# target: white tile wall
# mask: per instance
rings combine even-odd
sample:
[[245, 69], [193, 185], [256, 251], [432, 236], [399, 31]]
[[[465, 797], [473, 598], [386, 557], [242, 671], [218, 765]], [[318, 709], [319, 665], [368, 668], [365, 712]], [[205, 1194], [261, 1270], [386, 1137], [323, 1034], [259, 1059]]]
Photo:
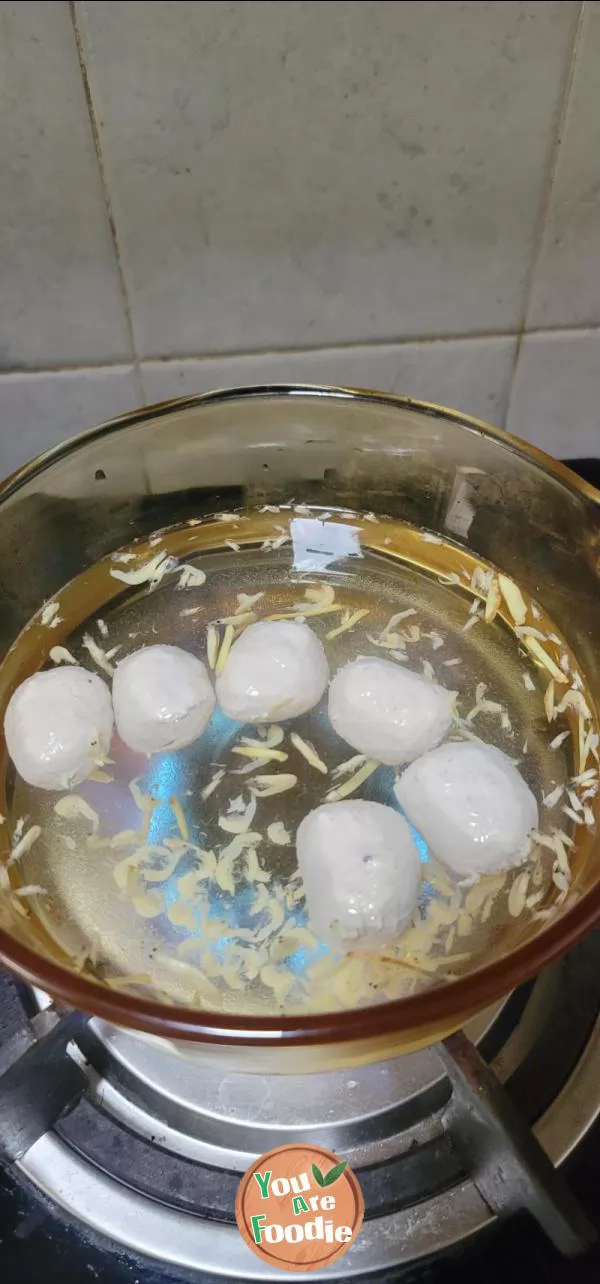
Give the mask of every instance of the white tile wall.
[[297, 382], [331, 383], [384, 389], [405, 395], [438, 402], [498, 424], [503, 424], [510, 383], [516, 341], [512, 338], [500, 338], [415, 344], [362, 346], [301, 352], [278, 353], [181, 361], [148, 362], [141, 367], [147, 401], [152, 402], [220, 387], [254, 383]]
[[2, 188], [0, 202], [0, 475], [59, 439], [139, 403], [227, 384], [295, 380], [380, 386], [449, 405], [512, 429], [556, 453], [600, 453], [600, 118], [597, 83], [600, 60], [600, 0], [465, 0], [408, 2], [315, 0], [232, 1], [90, 0], [0, 1], [0, 111], [2, 122]]
[[533, 285], [528, 321], [532, 328], [538, 327], [600, 324], [600, 3], [595, 0], [585, 5], [578, 45], [579, 51], [544, 233], [542, 248]]
[[509, 430], [528, 439], [548, 452], [560, 457], [600, 456], [600, 329], [586, 332], [558, 332], [526, 336], [522, 345], [515, 374], [507, 422]]
[[68, 5], [58, 0], [23, 3], [2, 3], [0, 7], [0, 103], [1, 139], [0, 260], [0, 368], [85, 364], [132, 359], [121, 292]]
[[77, 5], [130, 297], [137, 345], [141, 356], [189, 355], [506, 330], [516, 326], [524, 305], [524, 292], [578, 7], [568, 2], [474, 3], [392, 3], [370, 0], [347, 3], [180, 2], [141, 4], [127, 0], [87, 0]]
[[140, 404], [139, 381], [132, 367], [117, 366], [101, 369], [0, 375], [0, 479], [38, 454], [85, 429], [107, 420]]

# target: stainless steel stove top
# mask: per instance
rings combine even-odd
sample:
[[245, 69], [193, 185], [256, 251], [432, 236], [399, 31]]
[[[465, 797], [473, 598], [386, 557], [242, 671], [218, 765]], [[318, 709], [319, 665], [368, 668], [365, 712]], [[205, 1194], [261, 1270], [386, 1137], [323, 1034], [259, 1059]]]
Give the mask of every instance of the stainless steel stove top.
[[[529, 1152], [531, 1126], [553, 1164], [561, 1165], [600, 1115], [600, 934], [581, 944], [567, 959], [473, 1023], [468, 1032], [507, 1089], [524, 1122], [522, 1133], [485, 1077], [486, 1071], [467, 1039], [387, 1062], [348, 1071], [301, 1077], [213, 1073], [163, 1043], [79, 1017], [66, 1033], [75, 1037], [59, 1055], [81, 1080], [73, 1109], [30, 1145], [34, 1107], [21, 1090], [12, 1100], [12, 1130], [4, 1145], [22, 1152], [14, 1168], [69, 1215], [111, 1241], [169, 1265], [203, 1272], [203, 1279], [288, 1280], [288, 1274], [263, 1265], [248, 1251], [235, 1226], [233, 1210], [238, 1179], [254, 1156], [289, 1140], [311, 1139], [347, 1157], [358, 1174], [365, 1198], [367, 1216], [359, 1240], [334, 1269], [312, 1273], [312, 1279], [368, 1279], [379, 1272], [408, 1267], [481, 1234], [517, 1204], [526, 1204], [563, 1248], [573, 1252], [590, 1234], [562, 1188], [554, 1189]], [[24, 1026], [19, 1035], [21, 1053], [33, 1033], [45, 1035], [56, 1019], [42, 995], [24, 995]], [[0, 1045], [0, 1111], [8, 1047]], [[27, 1115], [20, 1135], [16, 1126], [23, 1105]]]

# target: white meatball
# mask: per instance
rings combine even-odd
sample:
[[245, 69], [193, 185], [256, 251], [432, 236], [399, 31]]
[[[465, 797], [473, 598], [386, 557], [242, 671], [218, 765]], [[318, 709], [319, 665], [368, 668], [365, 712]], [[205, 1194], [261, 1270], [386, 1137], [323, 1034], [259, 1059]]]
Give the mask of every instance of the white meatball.
[[538, 826], [538, 807], [535, 797], [510, 760], [497, 747], [469, 742], [446, 744], [423, 756], [405, 770], [395, 786], [395, 793], [406, 814], [428, 843], [436, 857], [457, 875], [469, 878], [505, 870], [521, 864], [527, 853], [529, 833]]
[[20, 685], [11, 698], [6, 713], [4, 727], [8, 752], [20, 776], [30, 785], [49, 790], [65, 790], [83, 781], [108, 753], [113, 729], [113, 712], [109, 689], [102, 679], [79, 665], [36, 673]]
[[122, 740], [132, 749], [147, 754], [183, 748], [197, 739], [207, 726], [215, 705], [215, 697], [206, 667], [197, 657], [175, 646], [156, 645], [140, 649], [122, 660], [117, 666], [113, 680], [113, 700], [117, 729]]
[[217, 679], [216, 687], [219, 704], [228, 717], [241, 722], [282, 721], [299, 716], [311, 709], [319, 702], [327, 685], [329, 675], [326, 657], [321, 642], [306, 624], [296, 621], [262, 621], [248, 627], [233, 645], [223, 672]]
[[311, 811], [300, 824], [297, 834], [297, 857], [304, 884], [310, 920], [316, 932], [327, 942], [337, 948], [371, 950], [397, 938], [410, 919], [417, 905], [421, 880], [421, 869], [419, 855], [406, 821], [393, 808], [374, 802], [360, 800], [326, 804]]
[[378, 761], [393, 765], [406, 763], [439, 744], [451, 725], [453, 714], [453, 696], [441, 686], [388, 660], [368, 657], [360, 657], [341, 668], [332, 681], [329, 694], [329, 716], [336, 733], [354, 748]]

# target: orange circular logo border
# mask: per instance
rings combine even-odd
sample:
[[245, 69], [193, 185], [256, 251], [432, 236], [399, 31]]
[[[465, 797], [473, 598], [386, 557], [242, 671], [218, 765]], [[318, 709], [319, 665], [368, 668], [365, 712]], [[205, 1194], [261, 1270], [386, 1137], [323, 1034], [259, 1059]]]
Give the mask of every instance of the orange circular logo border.
[[[298, 1142], [276, 1148], [260, 1156], [245, 1173], [238, 1188], [235, 1205], [236, 1223], [246, 1244], [261, 1260], [291, 1272], [307, 1272], [330, 1264], [339, 1259], [356, 1240], [364, 1218], [364, 1198], [356, 1175], [336, 1154], [316, 1145]], [[302, 1238], [291, 1241], [284, 1234], [290, 1226], [302, 1226]], [[283, 1233], [275, 1239], [266, 1239], [264, 1233], [274, 1229]], [[328, 1184], [327, 1176], [342, 1165], [344, 1170]], [[336, 1232], [351, 1231], [343, 1240], [336, 1238]], [[309, 1236], [304, 1233], [310, 1224], [314, 1233]]]

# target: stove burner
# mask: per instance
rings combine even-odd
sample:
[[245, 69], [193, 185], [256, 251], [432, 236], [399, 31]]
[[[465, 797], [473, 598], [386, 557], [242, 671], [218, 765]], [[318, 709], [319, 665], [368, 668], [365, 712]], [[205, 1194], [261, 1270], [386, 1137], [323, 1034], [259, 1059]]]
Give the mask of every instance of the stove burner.
[[[519, 1205], [531, 1208], [564, 1252], [574, 1252], [589, 1243], [592, 1231], [532, 1142], [531, 1125], [554, 1163], [561, 1163], [600, 1113], [600, 936], [591, 936], [558, 965], [471, 1024], [468, 1031], [518, 1107], [522, 1124], [467, 1038], [455, 1036], [444, 1046], [353, 1070], [304, 1077], [214, 1073], [163, 1041], [121, 1030], [77, 1013], [60, 1019], [42, 996], [24, 992], [17, 1007], [11, 983], [11, 1025], [0, 1042], [0, 1143], [17, 1158], [16, 1169], [72, 1216], [121, 1244], [183, 1268], [204, 1270], [209, 1279], [260, 1279], [260, 1264], [248, 1251], [232, 1222], [238, 1178], [253, 1156], [292, 1139], [311, 1139], [346, 1156], [359, 1174], [367, 1215], [361, 1236], [339, 1266], [344, 1278], [365, 1278], [461, 1243], [513, 1208], [498, 1172], [510, 1173], [509, 1191], [519, 1190]], [[27, 1078], [41, 1044], [53, 1054], [45, 1073], [45, 1094], [34, 1096]], [[268, 1280], [288, 1279], [268, 1266]], [[47, 1130], [68, 1101], [72, 1108]], [[10, 1124], [3, 1104], [9, 1094]]]

